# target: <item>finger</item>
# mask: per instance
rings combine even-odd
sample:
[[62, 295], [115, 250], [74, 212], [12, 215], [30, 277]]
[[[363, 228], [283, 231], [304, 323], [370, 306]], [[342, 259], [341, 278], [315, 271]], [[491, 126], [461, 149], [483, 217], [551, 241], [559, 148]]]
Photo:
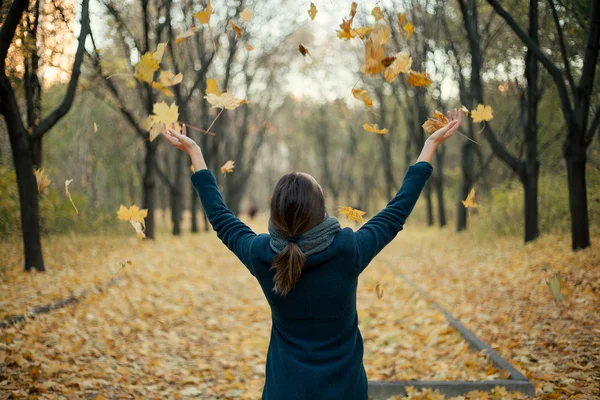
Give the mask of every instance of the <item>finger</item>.
[[187, 137], [187, 133], [186, 126], [184, 123], [182, 126], [182, 135]]
[[451, 117], [450, 111], [447, 111], [447, 115], [446, 113], [447, 117], [448, 121], [449, 120], [453, 119]]
[[168, 129], [168, 133], [172, 135], [173, 136], [174, 136], [179, 133], [175, 130], [176, 129], [170, 128]]
[[167, 134], [165, 133], [167, 133], [166, 123], [161, 124], [163, 125], [163, 133]]

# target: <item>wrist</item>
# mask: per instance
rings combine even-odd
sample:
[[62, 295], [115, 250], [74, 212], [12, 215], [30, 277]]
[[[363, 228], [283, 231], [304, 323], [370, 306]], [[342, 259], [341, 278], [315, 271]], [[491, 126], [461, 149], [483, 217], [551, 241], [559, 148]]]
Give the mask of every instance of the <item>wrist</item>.
[[434, 150], [439, 146], [440, 142], [438, 141], [437, 141], [431, 137], [428, 137], [425, 142], [424, 147], [430, 148]]

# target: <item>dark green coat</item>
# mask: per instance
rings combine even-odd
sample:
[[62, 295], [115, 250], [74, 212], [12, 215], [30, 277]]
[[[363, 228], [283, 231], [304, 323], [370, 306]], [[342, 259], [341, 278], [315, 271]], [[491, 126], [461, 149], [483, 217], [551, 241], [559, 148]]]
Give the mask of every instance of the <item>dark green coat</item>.
[[271, 338], [266, 361], [266, 379], [262, 398], [271, 400], [340, 399], [367, 399], [367, 379], [363, 364], [363, 341], [359, 330], [356, 306], [356, 293], [358, 277], [371, 261], [402, 229], [432, 171], [431, 165], [426, 162], [419, 162], [408, 169], [401, 188], [385, 208], [355, 232], [349, 228], [342, 229], [325, 251], [309, 256], [298, 285], [284, 297], [273, 292], [274, 271], [270, 269], [275, 254], [270, 247], [268, 234], [256, 234], [227, 209], [218, 188], [214, 175], [208, 169], [193, 173], [191, 179], [199, 195], [208, 218], [219, 238], [242, 262], [258, 281], [270, 306], [272, 321]]

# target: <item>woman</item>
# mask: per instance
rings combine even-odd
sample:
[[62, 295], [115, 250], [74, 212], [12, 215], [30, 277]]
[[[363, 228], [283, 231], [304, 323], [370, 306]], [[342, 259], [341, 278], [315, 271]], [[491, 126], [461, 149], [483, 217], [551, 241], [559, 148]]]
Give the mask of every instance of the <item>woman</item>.
[[356, 232], [349, 228], [341, 229], [338, 220], [327, 215], [323, 192], [314, 178], [305, 173], [291, 173], [282, 177], [276, 186], [271, 201], [270, 209], [269, 234], [256, 234], [227, 209], [220, 193], [214, 176], [207, 168], [200, 148], [186, 134], [185, 125], [181, 134], [172, 129], [163, 132], [165, 139], [174, 146], [190, 155], [195, 171], [191, 179], [199, 195], [208, 218], [219, 238], [238, 257], [260, 284], [270, 306], [272, 315], [271, 337], [266, 362], [266, 379], [262, 399], [367, 399], [367, 379], [363, 363], [363, 342], [358, 326], [356, 295], [358, 277], [371, 261], [396, 235], [402, 228], [432, 171], [430, 163], [436, 147], [456, 133], [461, 121], [460, 111], [455, 110], [448, 114], [449, 124], [429, 136], [416, 163], [409, 167], [401, 188], [385, 209], [372, 218]]

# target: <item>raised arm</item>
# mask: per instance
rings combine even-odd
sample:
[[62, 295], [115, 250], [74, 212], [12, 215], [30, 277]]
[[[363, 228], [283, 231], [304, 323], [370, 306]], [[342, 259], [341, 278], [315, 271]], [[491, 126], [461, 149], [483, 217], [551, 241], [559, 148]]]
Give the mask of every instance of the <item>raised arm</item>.
[[181, 135], [173, 129], [166, 130], [162, 133], [166, 140], [175, 147], [189, 154], [196, 172], [191, 177], [192, 182], [200, 197], [206, 215], [221, 241], [237, 256], [254, 276], [250, 256], [251, 245], [256, 235], [248, 226], [241, 221], [227, 208], [219, 190], [214, 175], [208, 170], [200, 148], [195, 142], [186, 135], [186, 129], [184, 124]]
[[435, 132], [427, 139], [416, 163], [408, 168], [402, 185], [394, 197], [382, 211], [372, 218], [355, 233], [355, 239], [357, 243], [357, 252], [356, 256], [358, 272], [360, 274], [377, 254], [401, 231], [406, 220], [412, 211], [424, 186], [431, 175], [432, 170], [431, 161], [437, 147], [455, 133], [460, 125], [461, 119], [460, 111], [455, 110], [452, 114], [448, 113], [449, 124]]

